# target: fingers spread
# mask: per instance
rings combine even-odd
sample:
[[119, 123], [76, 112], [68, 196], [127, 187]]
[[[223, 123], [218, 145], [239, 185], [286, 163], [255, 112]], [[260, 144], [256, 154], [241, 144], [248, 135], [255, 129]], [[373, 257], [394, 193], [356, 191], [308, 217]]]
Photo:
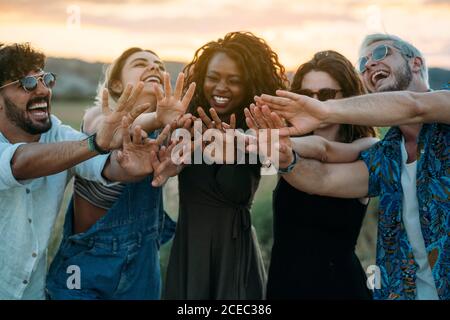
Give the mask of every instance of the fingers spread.
[[291, 100], [287, 98], [274, 96], [264, 94], [260, 96], [261, 100], [260, 101], [265, 104], [269, 104], [269, 106], [278, 107], [278, 108], [281, 107], [287, 106], [290, 102]]
[[144, 83], [141, 81], [139, 81], [132, 91], [132, 92], [128, 100], [126, 101], [124, 110], [129, 111], [131, 111], [136, 103], [144, 87]]
[[127, 101], [128, 101], [132, 91], [133, 87], [131, 84], [127, 84], [124, 90], [119, 98], [117, 103], [117, 107], [116, 111], [122, 111], [125, 109]]
[[134, 121], [139, 115], [143, 113], [151, 106], [150, 103], [144, 103], [132, 109], [129, 113], [129, 117], [131, 121]]
[[157, 156], [155, 151], [153, 149], [150, 154], [150, 161], [152, 165], [152, 166], [154, 169], [156, 171], [160, 164], [160, 162]]
[[133, 143], [137, 145], [138, 145], [142, 144], [143, 140], [141, 134], [141, 127], [138, 125], [134, 127], [133, 134]]
[[206, 126], [208, 129], [213, 127], [213, 125], [211, 119], [208, 117], [203, 109], [204, 108], [199, 107], [198, 106], [197, 111], [202, 121]]
[[180, 100], [181, 98], [184, 82], [184, 77], [185, 77], [183, 72], [180, 72], [178, 75], [176, 82], [175, 90], [174, 93], [174, 97], [176, 100]]
[[172, 93], [172, 89], [170, 81], [170, 76], [168, 72], [165, 72], [164, 75], [164, 88], [165, 96], [166, 98], [170, 97]]
[[131, 140], [129, 132], [129, 123], [130, 123], [127, 117], [124, 116], [122, 119], [121, 126], [122, 124], [123, 147], [124, 147], [131, 143]]
[[222, 129], [222, 122], [217, 113], [215, 109], [214, 108], [210, 108], [209, 110], [212, 118], [214, 122], [216, 129]]
[[[247, 108], [245, 108], [244, 111], [244, 113], [246, 117], [246, 122], [247, 126], [251, 129], [257, 130], [258, 128], [258, 127], [255, 120], [254, 119], [249, 109]], [[255, 107], [254, 106], [253, 103], [251, 106]]]
[[297, 100], [301, 97], [300, 95], [293, 92], [288, 91], [284, 90], [277, 90], [276, 93], [277, 96], [290, 99], [291, 100]]
[[257, 124], [260, 129], [265, 129], [269, 127], [266, 121], [265, 120], [260, 108], [261, 107], [251, 107], [251, 112]]
[[152, 86], [154, 90], [157, 101], [157, 104], [160, 104], [164, 97], [164, 92], [161, 87], [157, 84], [156, 83], [152, 83]]
[[230, 120], [230, 127], [233, 129], [237, 128], [236, 127], [236, 117], [234, 113], [232, 115], [231, 113]]
[[104, 87], [102, 94], [102, 112], [104, 116], [108, 115], [111, 111], [109, 108], [109, 94], [107, 89], [105, 88]]
[[280, 128], [278, 129], [285, 127], [285, 125], [282, 120], [278, 115], [277, 113], [273, 112], [271, 112], [270, 115], [270, 117], [272, 121], [274, 124], [275, 128]]
[[170, 134], [170, 130], [171, 126], [170, 125], [166, 125], [162, 132], [160, 133], [156, 139], [156, 143], [157, 145], [161, 145], [166, 141]]
[[186, 92], [182, 100], [182, 104], [185, 108], [185, 111], [189, 105], [190, 102], [195, 92], [196, 85], [193, 81], [193, 83], [190, 83], [190, 84], [187, 91]]

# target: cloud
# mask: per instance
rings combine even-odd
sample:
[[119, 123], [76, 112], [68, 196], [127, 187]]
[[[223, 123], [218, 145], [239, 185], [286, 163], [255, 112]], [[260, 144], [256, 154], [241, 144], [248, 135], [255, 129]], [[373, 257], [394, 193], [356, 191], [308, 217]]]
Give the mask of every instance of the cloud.
[[450, 0], [426, 0], [425, 3], [426, 4], [442, 4], [449, 5], [450, 7]]
[[[227, 32], [241, 30], [251, 31], [267, 40], [287, 64], [294, 65], [311, 56], [316, 51], [326, 49], [336, 49], [351, 59], [356, 58], [356, 49], [365, 34], [375, 31], [385, 31], [405, 37], [420, 48], [426, 48], [431, 61], [436, 57], [450, 65], [450, 52], [443, 52], [449, 36], [436, 30], [449, 30], [449, 11], [442, 9], [442, 4], [447, 5], [448, 1], [424, 0], [280, 0], [158, 0], [154, 1], [132, 0], [124, 1], [60, 0], [8, 1], [0, 0], [0, 39], [7, 41], [29, 41], [36, 43], [51, 54], [97, 59], [109, 59], [130, 45], [150, 46], [166, 57], [189, 60], [196, 49], [208, 41], [224, 36]], [[81, 30], [72, 33], [67, 30], [68, 17], [67, 8], [69, 4], [79, 5], [81, 12]]]
[[[328, 10], [319, 11], [305, 7], [295, 10], [288, 6], [281, 6], [271, 2], [261, 8], [254, 5], [252, 11], [243, 10], [242, 5], [232, 2], [225, 1], [222, 5], [202, 8], [204, 14], [199, 14], [198, 8], [180, 3], [166, 10], [157, 7], [157, 3], [167, 5], [177, 0], [161, 0], [150, 4], [145, 1], [126, 1], [126, 4], [117, 5], [118, 1], [108, 1], [107, 4], [85, 0], [78, 1], [95, 7], [84, 7], [81, 3], [81, 20], [84, 25], [95, 26], [105, 28], [118, 29], [124, 32], [140, 33], [149, 30], [153, 32], [178, 33], [182, 30], [188, 33], [208, 32], [213, 33], [225, 30], [255, 29], [293, 27], [300, 27], [306, 22], [312, 22], [329, 24], [341, 21], [354, 21], [353, 17], [346, 12], [339, 12], [335, 7]], [[16, 17], [25, 18], [36, 23], [45, 22], [64, 23], [68, 16], [67, 9], [68, 1], [47, 0], [45, 5], [30, 6], [30, 1], [22, 0], [8, 5], [2, 9], [4, 17], [13, 12]], [[195, 5], [199, 1], [190, 1]]]

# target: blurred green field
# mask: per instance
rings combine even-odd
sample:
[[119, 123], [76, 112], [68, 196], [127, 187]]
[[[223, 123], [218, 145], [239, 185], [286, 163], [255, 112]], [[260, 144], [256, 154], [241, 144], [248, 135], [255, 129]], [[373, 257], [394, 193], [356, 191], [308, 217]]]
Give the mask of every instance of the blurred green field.
[[[256, 194], [252, 208], [252, 218], [258, 237], [266, 266], [268, 268], [273, 240], [272, 235], [272, 192], [277, 182], [277, 176], [262, 176], [261, 182], [258, 190]], [[375, 254], [377, 223], [377, 216], [376, 211], [378, 203], [377, 199], [372, 199], [359, 237], [356, 251], [364, 268], [375, 263]], [[55, 100], [52, 105], [52, 113], [56, 115], [63, 123], [71, 126], [77, 130], [80, 126], [81, 120], [85, 110], [94, 103], [92, 101], [83, 100], [77, 101], [67, 101]], [[55, 226], [49, 250], [49, 254], [50, 260], [54, 256], [60, 241], [64, 219], [64, 215], [68, 202], [72, 193], [72, 182], [66, 190], [64, 201]], [[178, 195], [176, 178], [171, 178], [164, 188], [165, 208], [172, 218], [177, 219], [178, 203]], [[161, 247], [161, 268], [164, 277], [167, 264], [171, 243]], [[382, 135], [384, 135], [386, 129], [380, 129]]]

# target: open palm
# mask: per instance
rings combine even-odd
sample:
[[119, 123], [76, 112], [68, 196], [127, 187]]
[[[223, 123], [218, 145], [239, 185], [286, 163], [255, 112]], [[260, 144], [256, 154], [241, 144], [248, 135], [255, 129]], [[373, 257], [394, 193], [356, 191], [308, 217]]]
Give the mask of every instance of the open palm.
[[277, 90], [277, 96], [273, 96], [264, 94], [259, 97], [255, 97], [255, 101], [258, 106], [267, 105], [271, 110], [275, 112], [281, 117], [287, 120], [292, 126], [290, 127], [280, 129], [280, 135], [303, 135], [311, 132], [318, 128], [323, 123], [326, 118], [327, 112], [327, 106], [321, 101], [305, 96], [282, 90]]
[[140, 126], [136, 126], [133, 130], [132, 140], [129, 133], [129, 120], [124, 117], [122, 121], [122, 132], [124, 132], [123, 137], [122, 150], [118, 152], [117, 159], [120, 165], [129, 176], [139, 177], [146, 176], [154, 171], [152, 164], [152, 160], [151, 156], [152, 152], [158, 152], [162, 143], [166, 140], [170, 132], [170, 126], [167, 126], [156, 139], [142, 138]]
[[134, 89], [132, 85], [128, 84], [117, 102], [117, 107], [113, 112], [109, 107], [109, 95], [106, 89], [103, 91], [102, 102], [102, 112], [104, 116], [97, 133], [97, 143], [99, 147], [105, 150], [111, 150], [120, 148], [122, 144], [123, 138], [122, 140], [123, 135], [122, 118], [125, 117], [132, 123], [134, 119], [150, 107], [149, 103], [142, 104], [138, 106], [135, 106], [137, 100], [144, 86], [142, 82], [139, 82]]
[[170, 75], [166, 72], [164, 75], [164, 92], [160, 87], [155, 85], [155, 89], [157, 101], [156, 114], [156, 119], [164, 126], [171, 123], [176, 119], [185, 114], [191, 100], [195, 91], [195, 83], [191, 83], [183, 97], [182, 98], [182, 93], [184, 82], [184, 73], [179, 73], [173, 95], [170, 80]]
[[[277, 167], [285, 168], [293, 161], [292, 144], [289, 135], [278, 135], [278, 144], [274, 149], [278, 158], [274, 161], [274, 157], [271, 153], [273, 143], [272, 138], [271, 130], [281, 130], [286, 127], [282, 120], [277, 113], [271, 112], [267, 104], [260, 107], [251, 104], [250, 109], [245, 108], [244, 111], [246, 118], [246, 122], [249, 128], [255, 130], [257, 138], [257, 143], [250, 144], [248, 151], [253, 152], [257, 151], [264, 159], [270, 159], [275, 165]], [[268, 130], [264, 134], [260, 134], [260, 130]]]

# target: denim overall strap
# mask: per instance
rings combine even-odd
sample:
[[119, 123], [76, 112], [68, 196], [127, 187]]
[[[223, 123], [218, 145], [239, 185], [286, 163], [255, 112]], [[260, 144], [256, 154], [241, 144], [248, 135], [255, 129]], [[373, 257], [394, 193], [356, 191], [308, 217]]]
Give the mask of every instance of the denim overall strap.
[[146, 223], [150, 223], [156, 227], [158, 224], [158, 216], [160, 205], [160, 200], [161, 188], [155, 188], [151, 186], [152, 176], [149, 176], [138, 182], [128, 183], [120, 196], [105, 216], [98, 221], [98, 228], [102, 229], [115, 227], [134, 223], [138, 220], [146, 220]]

